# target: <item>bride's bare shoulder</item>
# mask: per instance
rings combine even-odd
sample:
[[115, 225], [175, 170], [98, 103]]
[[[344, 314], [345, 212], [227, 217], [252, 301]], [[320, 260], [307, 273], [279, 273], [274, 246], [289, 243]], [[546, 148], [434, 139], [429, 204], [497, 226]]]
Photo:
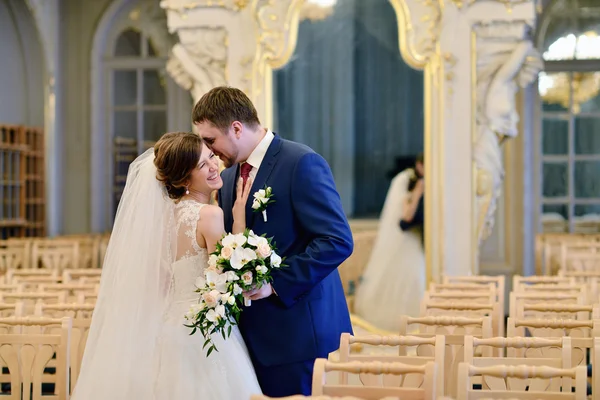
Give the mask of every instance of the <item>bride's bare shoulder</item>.
[[224, 217], [223, 211], [219, 206], [207, 204], [201, 208], [200, 213], [200, 217], [199, 222], [202, 223], [202, 221], [207, 222], [212, 222], [218, 220], [222, 221]]

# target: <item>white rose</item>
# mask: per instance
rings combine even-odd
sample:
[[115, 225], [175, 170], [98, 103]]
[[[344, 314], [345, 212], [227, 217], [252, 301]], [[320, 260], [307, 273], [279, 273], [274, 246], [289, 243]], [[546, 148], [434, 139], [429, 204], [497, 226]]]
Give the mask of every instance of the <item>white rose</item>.
[[229, 260], [231, 256], [233, 253], [233, 248], [232, 248], [229, 246], [225, 246], [221, 249], [221, 253], [220, 254], [223, 259], [228, 260]]
[[268, 272], [268, 268], [267, 267], [263, 265], [260, 265], [256, 267], [256, 271], [260, 273], [264, 274]]
[[251, 284], [253, 280], [253, 276], [252, 272], [248, 271], [241, 276], [241, 278], [245, 285], [249, 285]]
[[239, 247], [235, 249], [231, 257], [230, 261], [231, 267], [237, 270], [241, 269], [244, 266], [249, 262], [256, 259], [256, 253], [252, 249]]
[[252, 205], [252, 209], [256, 210], [260, 208], [261, 206], [261, 204], [259, 200], [258, 199], [254, 199]]
[[202, 294], [202, 298], [208, 308], [214, 308], [217, 304], [219, 298], [218, 297], [214, 295], [214, 291], [210, 291], [212, 292], [206, 292]]
[[274, 252], [272, 252], [270, 259], [271, 266], [275, 268], [279, 268], [281, 264], [282, 260], [282, 258]]
[[256, 250], [256, 254], [261, 258], [266, 258], [270, 256], [272, 251], [270, 246], [266, 243], [258, 246], [258, 247]]

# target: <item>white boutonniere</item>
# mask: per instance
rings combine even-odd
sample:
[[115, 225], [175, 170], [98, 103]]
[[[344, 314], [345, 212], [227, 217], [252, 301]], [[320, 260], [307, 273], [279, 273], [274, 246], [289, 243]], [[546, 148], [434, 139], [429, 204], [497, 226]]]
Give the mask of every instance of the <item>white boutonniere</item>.
[[261, 189], [254, 193], [253, 196], [254, 199], [252, 205], [252, 209], [256, 212], [262, 212], [264, 222], [267, 222], [267, 216], [266, 209], [268, 205], [275, 202], [273, 198], [272, 187], [266, 187], [263, 189]]

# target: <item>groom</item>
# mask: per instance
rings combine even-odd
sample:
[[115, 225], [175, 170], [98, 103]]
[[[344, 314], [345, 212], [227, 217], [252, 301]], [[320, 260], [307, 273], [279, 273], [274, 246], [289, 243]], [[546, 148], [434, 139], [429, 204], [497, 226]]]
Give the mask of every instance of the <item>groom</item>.
[[252, 181], [251, 195], [266, 186], [271, 187], [274, 203], [268, 205], [266, 222], [261, 213], [253, 212], [250, 199], [246, 207], [246, 226], [258, 234], [273, 237], [279, 254], [285, 257], [285, 267], [273, 272], [273, 283], [244, 294], [252, 300], [252, 305], [243, 310], [240, 322], [240, 329], [245, 340], [264, 394], [278, 397], [299, 394], [310, 395], [313, 365], [316, 358], [325, 358], [339, 347], [340, 333], [352, 331], [349, 314], [337, 268], [353, 252], [353, 239], [328, 165], [322, 157], [306, 146], [283, 139], [260, 125], [256, 110], [249, 98], [240, 90], [228, 87], [217, 87], [205, 94], [193, 108], [193, 121], [204, 141], [228, 168], [222, 172], [223, 186], [219, 193], [219, 203], [225, 214], [225, 231], [231, 232], [233, 219], [231, 211], [236, 197], [236, 183], [240, 176], [245, 184], [249, 177]]

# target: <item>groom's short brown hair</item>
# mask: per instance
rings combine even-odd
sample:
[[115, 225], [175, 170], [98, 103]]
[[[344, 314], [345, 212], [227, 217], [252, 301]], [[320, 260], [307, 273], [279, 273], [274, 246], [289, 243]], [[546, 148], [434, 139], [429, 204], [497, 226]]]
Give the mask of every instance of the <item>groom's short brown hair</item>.
[[201, 97], [194, 107], [192, 114], [192, 119], [194, 124], [205, 122], [210, 122], [222, 131], [227, 131], [232, 122], [237, 121], [250, 126], [255, 126], [260, 125], [256, 109], [249, 98], [243, 91], [232, 87], [220, 86], [212, 89]]

